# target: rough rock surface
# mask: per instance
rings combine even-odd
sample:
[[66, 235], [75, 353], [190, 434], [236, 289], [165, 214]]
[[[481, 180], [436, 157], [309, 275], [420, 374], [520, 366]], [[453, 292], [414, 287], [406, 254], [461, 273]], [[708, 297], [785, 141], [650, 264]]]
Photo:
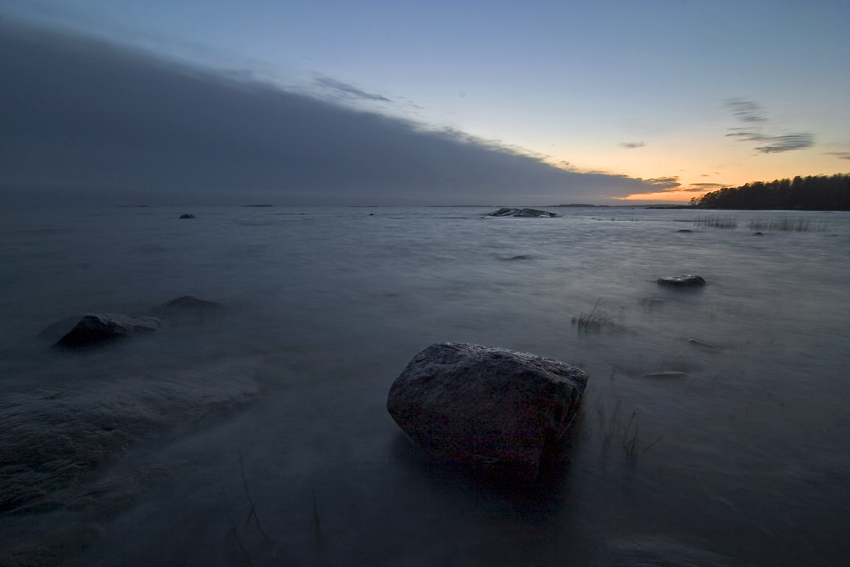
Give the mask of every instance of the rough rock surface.
[[658, 284], [674, 287], [700, 287], [706, 285], [706, 281], [700, 275], [681, 275], [679, 276], [662, 277], [658, 279]]
[[489, 213], [488, 216], [501, 217], [529, 217], [533, 218], [544, 217], [558, 217], [560, 215], [546, 211], [528, 208], [500, 208], [499, 210]]
[[551, 447], [564, 434], [576, 415], [588, 378], [583, 371], [565, 363], [531, 354], [465, 343], [443, 343], [433, 345], [416, 355], [393, 384], [388, 394], [387, 409], [400, 428], [415, 442], [431, 453], [454, 461], [516, 472], [524, 478], [536, 477], [544, 446]]
[[[154, 369], [141, 374], [131, 371], [113, 376], [70, 381], [60, 389], [36, 389], [26, 392], [0, 393], [0, 514], [22, 507], [40, 507], [48, 509], [68, 504], [84, 495], [99, 467], [115, 462], [136, 441], [158, 435], [176, 437], [205, 420], [226, 414], [253, 401], [260, 390], [254, 378], [259, 364], [257, 360], [248, 358], [226, 361], [216, 361], [189, 369]], [[138, 487], [124, 485], [122, 491], [129, 492]], [[0, 534], [0, 551], [5, 538]]]
[[73, 328], [53, 346], [68, 348], [78, 348], [90, 346], [142, 333], [157, 331], [160, 325], [160, 321], [152, 317], [137, 317], [121, 314], [98, 313], [98, 314], [85, 314]]

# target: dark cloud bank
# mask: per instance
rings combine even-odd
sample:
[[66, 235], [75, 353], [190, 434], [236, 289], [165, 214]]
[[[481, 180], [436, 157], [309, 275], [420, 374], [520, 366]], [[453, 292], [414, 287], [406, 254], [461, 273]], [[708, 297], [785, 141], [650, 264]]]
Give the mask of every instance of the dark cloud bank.
[[[564, 171], [517, 152], [449, 131], [428, 131], [414, 123], [349, 108], [224, 74], [183, 66], [92, 40], [0, 23], [0, 195], [4, 204], [224, 204], [272, 203], [281, 205], [368, 204], [539, 204], [593, 200], [655, 190], [652, 183], [622, 176]], [[342, 84], [325, 78], [325, 86], [340, 89]]]

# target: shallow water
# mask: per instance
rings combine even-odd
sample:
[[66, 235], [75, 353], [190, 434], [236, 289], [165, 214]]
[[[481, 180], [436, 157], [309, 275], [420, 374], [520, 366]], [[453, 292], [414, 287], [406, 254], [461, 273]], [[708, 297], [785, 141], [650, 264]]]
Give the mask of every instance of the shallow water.
[[[3, 455], [0, 488], [29, 499], [0, 515], [0, 564], [127, 565], [369, 564], [374, 565], [845, 565], [850, 559], [850, 443], [850, 304], [845, 297], [850, 274], [850, 216], [846, 213], [722, 212], [604, 208], [555, 209], [564, 216], [553, 219], [483, 218], [482, 208], [219, 208], [203, 209], [122, 208], [95, 210], [21, 210], [1, 212], [0, 417], [5, 443], [30, 441], [40, 458]], [[581, 415], [562, 458], [531, 488], [494, 486], [426, 458], [408, 443], [384, 409], [389, 386], [416, 352], [440, 341], [472, 342], [541, 354], [583, 367], [591, 376]], [[56, 352], [34, 337], [45, 327], [69, 315], [93, 311], [139, 315], [186, 293], [227, 304], [227, 316], [203, 325], [166, 325], [159, 333], [82, 354]], [[700, 290], [666, 289], [655, 283], [658, 276], [700, 273], [709, 284]], [[798, 232], [746, 228], [749, 220], [808, 219], [813, 230]], [[570, 321], [595, 309], [611, 324], [587, 333]], [[738, 220], [733, 230], [694, 221], [708, 217]], [[186, 211], [198, 218], [177, 220]]]

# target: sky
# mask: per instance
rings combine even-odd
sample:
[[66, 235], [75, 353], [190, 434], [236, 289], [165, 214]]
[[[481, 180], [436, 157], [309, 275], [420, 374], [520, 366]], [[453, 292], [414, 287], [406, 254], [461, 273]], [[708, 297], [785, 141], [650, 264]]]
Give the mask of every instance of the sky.
[[287, 204], [633, 204], [688, 200], [710, 190], [765, 179], [850, 172], [850, 36], [850, 3], [845, 1], [667, 0], [478, 2], [213, 0], [0, 0], [0, 97], [5, 128], [0, 133], [0, 191], [13, 202], [47, 198], [73, 202], [89, 200], [227, 204], [255, 200]]

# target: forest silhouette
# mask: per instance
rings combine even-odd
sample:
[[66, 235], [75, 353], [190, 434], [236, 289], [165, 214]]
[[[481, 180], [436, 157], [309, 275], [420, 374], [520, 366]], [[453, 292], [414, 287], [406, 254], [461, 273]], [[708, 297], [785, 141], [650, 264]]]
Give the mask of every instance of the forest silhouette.
[[850, 174], [836, 174], [831, 176], [818, 176], [796, 177], [792, 180], [787, 178], [768, 182], [755, 182], [736, 187], [729, 187], [711, 192], [691, 200], [693, 207], [717, 209], [808, 210], [850, 210]]

